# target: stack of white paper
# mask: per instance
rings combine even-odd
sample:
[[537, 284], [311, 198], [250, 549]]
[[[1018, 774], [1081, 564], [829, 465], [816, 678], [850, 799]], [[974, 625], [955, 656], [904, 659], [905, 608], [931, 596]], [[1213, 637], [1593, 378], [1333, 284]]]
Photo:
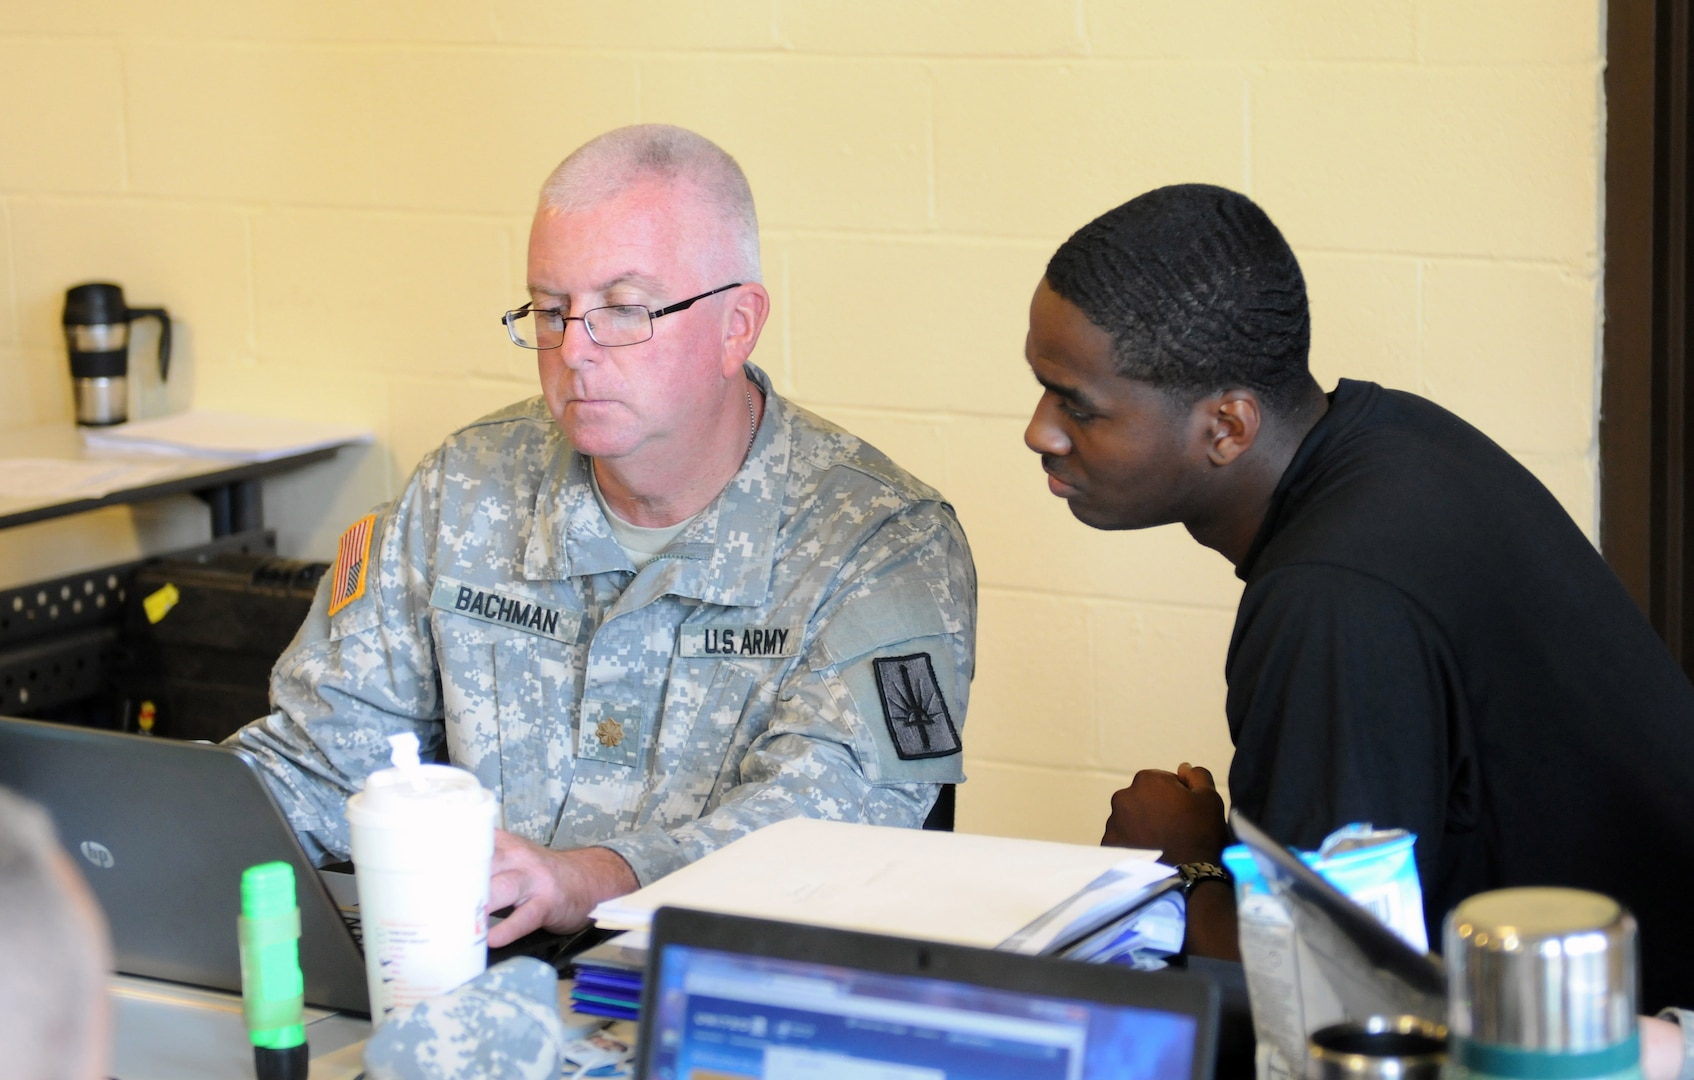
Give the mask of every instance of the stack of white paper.
[[[1046, 954], [1062, 948], [1117, 921], [1149, 896], [1151, 886], [1174, 876], [1174, 869], [1159, 863], [1136, 859], [1123, 862], [1105, 872], [1088, 885], [1038, 917], [999, 945], [1000, 949], [1032, 955]], [[1180, 948], [1182, 936], [1178, 934], [1175, 948]]]
[[128, 452], [136, 451], [221, 457], [247, 461], [264, 461], [332, 447], [373, 441], [372, 431], [347, 425], [196, 410], [83, 432], [87, 447]]
[[1158, 852], [885, 827], [795, 818], [761, 829], [637, 892], [602, 903], [591, 914], [598, 926], [613, 929], [646, 928], [656, 908], [667, 905], [984, 947], [996, 947], [1115, 868], [1149, 886], [1174, 872], [1153, 860]]
[[144, 462], [42, 458], [0, 458], [0, 498], [59, 501], [100, 498], [119, 490], [138, 487], [176, 475], [180, 466]]

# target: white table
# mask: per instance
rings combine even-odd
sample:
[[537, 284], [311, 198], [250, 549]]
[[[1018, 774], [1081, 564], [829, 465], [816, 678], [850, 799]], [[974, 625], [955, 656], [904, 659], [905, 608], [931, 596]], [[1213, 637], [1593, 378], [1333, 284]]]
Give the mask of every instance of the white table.
[[[252, 1080], [253, 1054], [242, 1018], [240, 996], [126, 975], [113, 975], [110, 984], [113, 1029], [109, 1075], [118, 1080]], [[356, 1080], [363, 1074], [363, 1049], [372, 1029], [368, 1019], [308, 1007], [305, 1018], [310, 1060], [309, 1080]], [[571, 979], [559, 982], [559, 1006], [570, 1038], [607, 1025], [608, 1021], [575, 1013], [570, 1007]], [[621, 1020], [610, 1025], [611, 1034], [633, 1046], [638, 1033], [635, 1024]]]
[[43, 495], [30, 498], [0, 497], [0, 529], [107, 507], [189, 492], [203, 500], [211, 509], [213, 536], [221, 536], [263, 527], [263, 515], [259, 480], [267, 476], [335, 456], [336, 447], [305, 451], [259, 462], [233, 460], [226, 457], [186, 455], [126, 454], [89, 450], [82, 442], [81, 430], [71, 424], [60, 424], [0, 432], [0, 465], [7, 459], [49, 459], [67, 461], [133, 462], [148, 465], [151, 474], [144, 481], [96, 497]]
[[[111, 1063], [107, 1074], [119, 1080], [252, 1079], [253, 1053], [242, 1018], [240, 997], [236, 995], [118, 974], [111, 979], [112, 1027]], [[358, 1017], [311, 1008], [306, 1010], [306, 1034], [311, 1057], [310, 1080], [353, 1080], [362, 1074], [362, 1049], [371, 1029], [368, 1021]]]

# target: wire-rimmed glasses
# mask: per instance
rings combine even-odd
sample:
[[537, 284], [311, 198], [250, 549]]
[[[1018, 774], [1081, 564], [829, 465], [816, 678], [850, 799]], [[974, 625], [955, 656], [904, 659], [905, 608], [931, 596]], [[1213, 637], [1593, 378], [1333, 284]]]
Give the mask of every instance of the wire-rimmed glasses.
[[504, 313], [501, 320], [514, 344], [527, 349], [547, 351], [563, 344], [565, 325], [570, 321], [582, 321], [592, 341], [604, 347], [617, 347], [643, 343], [653, 336], [652, 320], [687, 309], [698, 301], [744, 284], [737, 281], [656, 310], [633, 304], [604, 306], [588, 310], [581, 316], [565, 316], [562, 308], [535, 308], [532, 302]]

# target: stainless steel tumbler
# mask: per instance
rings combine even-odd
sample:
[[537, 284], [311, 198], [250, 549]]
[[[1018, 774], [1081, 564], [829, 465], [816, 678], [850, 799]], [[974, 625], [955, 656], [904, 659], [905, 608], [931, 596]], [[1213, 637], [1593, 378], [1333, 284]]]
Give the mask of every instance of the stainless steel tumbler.
[[1309, 1036], [1308, 1080], [1438, 1080], [1448, 1059], [1446, 1028], [1431, 1021], [1410, 1015], [1342, 1022], [1319, 1029]]
[[1563, 1080], [1639, 1077], [1637, 927], [1634, 919], [1618, 902], [1599, 894], [1567, 888], [1542, 887], [1498, 890], [1468, 898], [1450, 913], [1444, 927], [1449, 986], [1449, 1018], [1455, 1063], [1474, 1075], [1522, 1080], [1557, 1077]]
[[164, 308], [129, 308], [120, 287], [112, 283], [92, 282], [68, 289], [62, 319], [73, 380], [77, 423], [91, 427], [124, 423], [128, 418], [128, 352], [130, 323], [140, 318], [159, 319], [158, 359], [161, 381], [168, 375], [171, 346], [171, 320]]

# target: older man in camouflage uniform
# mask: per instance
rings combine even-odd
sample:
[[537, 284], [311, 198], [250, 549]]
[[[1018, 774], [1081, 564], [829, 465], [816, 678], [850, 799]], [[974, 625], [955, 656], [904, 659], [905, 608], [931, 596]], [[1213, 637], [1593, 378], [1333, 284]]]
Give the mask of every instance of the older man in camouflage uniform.
[[580, 148], [548, 179], [530, 237], [528, 303], [505, 317], [514, 342], [537, 350], [543, 395], [472, 423], [423, 460], [399, 499], [349, 528], [306, 623], [272, 675], [275, 711], [232, 737], [264, 761], [280, 801], [315, 854], [346, 854], [345, 798], [388, 759], [387, 735], [410, 730], [476, 774], [502, 800], [491, 904], [518, 906], [489, 939], [498, 946], [536, 927], [579, 927], [595, 902], [631, 891], [766, 823], [797, 815], [917, 827], [943, 784], [962, 781], [960, 735], [973, 665], [975, 578], [966, 541], [948, 504], [861, 440], [776, 396], [765, 373], [747, 362], [768, 314], [750, 191], [735, 161], [705, 138], [674, 128], [647, 126], [616, 130]]

